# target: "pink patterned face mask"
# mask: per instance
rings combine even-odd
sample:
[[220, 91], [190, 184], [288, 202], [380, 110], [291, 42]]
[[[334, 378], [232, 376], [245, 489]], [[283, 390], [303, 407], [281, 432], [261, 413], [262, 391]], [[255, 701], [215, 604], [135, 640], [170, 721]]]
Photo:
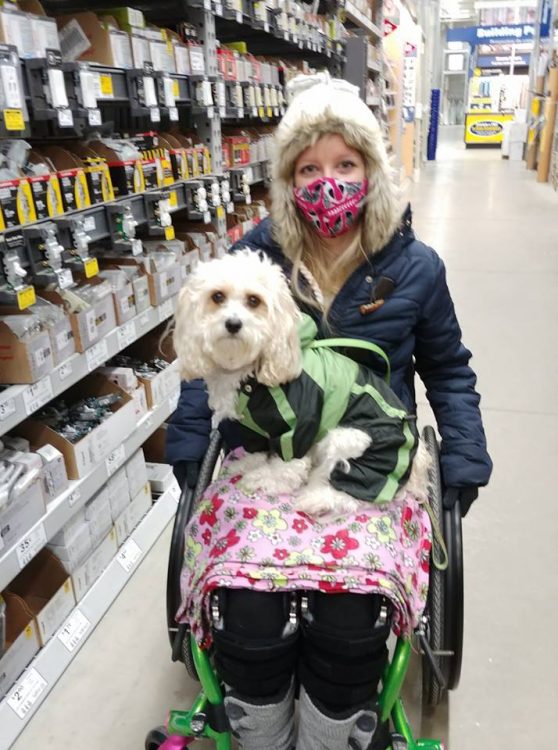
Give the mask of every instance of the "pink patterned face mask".
[[368, 190], [368, 179], [361, 182], [348, 182], [329, 177], [320, 177], [304, 187], [293, 189], [296, 204], [307, 222], [311, 224], [320, 235], [325, 238], [335, 237], [344, 234], [354, 226], [362, 209]]

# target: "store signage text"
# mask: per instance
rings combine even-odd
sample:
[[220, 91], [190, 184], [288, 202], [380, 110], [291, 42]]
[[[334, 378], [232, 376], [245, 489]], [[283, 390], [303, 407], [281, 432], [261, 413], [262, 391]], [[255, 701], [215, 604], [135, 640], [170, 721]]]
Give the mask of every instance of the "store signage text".
[[[466, 42], [474, 46], [478, 44], [493, 44], [511, 42], [521, 42], [534, 40], [535, 26], [532, 24], [507, 24], [505, 25], [477, 26], [455, 28], [447, 30], [447, 41], [451, 42], [455, 41]], [[548, 28], [541, 24], [541, 37], [548, 36]]]
[[498, 135], [503, 129], [503, 127], [501, 123], [490, 120], [482, 120], [472, 123], [469, 127], [470, 132], [475, 136], [484, 137], [490, 137]]

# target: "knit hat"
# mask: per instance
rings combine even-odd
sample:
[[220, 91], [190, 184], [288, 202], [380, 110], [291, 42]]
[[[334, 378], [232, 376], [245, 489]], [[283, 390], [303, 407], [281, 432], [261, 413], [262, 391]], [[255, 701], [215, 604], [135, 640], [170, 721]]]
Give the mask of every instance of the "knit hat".
[[392, 180], [390, 167], [379, 124], [369, 108], [359, 96], [357, 87], [341, 79], [332, 79], [326, 71], [312, 76], [299, 75], [287, 85], [291, 102], [275, 133], [275, 149], [272, 163], [271, 208], [275, 237], [287, 257], [294, 259], [302, 242], [302, 224], [304, 220], [297, 210], [293, 194], [293, 175], [295, 162], [302, 152], [325, 134], [340, 134], [349, 146], [359, 151], [364, 157], [369, 185], [363, 224], [363, 249], [370, 254], [376, 253], [388, 243], [400, 222], [401, 216], [398, 204], [398, 191]]

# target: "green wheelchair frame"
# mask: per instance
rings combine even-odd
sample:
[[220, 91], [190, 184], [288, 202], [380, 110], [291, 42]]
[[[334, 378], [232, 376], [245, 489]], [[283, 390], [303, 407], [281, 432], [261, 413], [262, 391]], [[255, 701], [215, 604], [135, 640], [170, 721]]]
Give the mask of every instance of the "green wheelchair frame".
[[[433, 458], [429, 481], [429, 493], [433, 524], [442, 533], [433, 535], [432, 560], [439, 560], [447, 551], [448, 567], [431, 565], [428, 600], [424, 616], [416, 633], [422, 656], [422, 686], [423, 706], [436, 707], [447, 691], [457, 688], [461, 671], [463, 628], [463, 580], [461, 519], [459, 506], [450, 511], [443, 510], [437, 439], [433, 428], [426, 427], [422, 436]], [[201, 469], [197, 486], [194, 491], [184, 489], [176, 516], [171, 545], [167, 583], [167, 618], [173, 661], [182, 661], [191, 677], [201, 683], [201, 690], [189, 711], [171, 710], [166, 726], [150, 730], [145, 742], [145, 750], [182, 750], [197, 739], [206, 738], [213, 741], [217, 750], [232, 750], [232, 741], [224, 709], [222, 688], [211, 664], [211, 654], [200, 649], [185, 625], [176, 623], [175, 617], [180, 601], [180, 576], [184, 546], [184, 530], [197, 500], [212, 480], [222, 448], [220, 436], [215, 432]], [[401, 691], [407, 674], [412, 652], [410, 639], [399, 638], [383, 677], [379, 701], [382, 722], [390, 719], [392, 728], [389, 750], [444, 750], [442, 741], [431, 739], [415, 739], [401, 699]]]

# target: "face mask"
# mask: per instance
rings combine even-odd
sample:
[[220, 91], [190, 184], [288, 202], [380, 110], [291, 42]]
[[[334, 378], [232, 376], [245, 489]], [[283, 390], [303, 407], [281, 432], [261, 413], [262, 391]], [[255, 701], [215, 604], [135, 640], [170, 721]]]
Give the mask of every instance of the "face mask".
[[322, 177], [315, 180], [304, 187], [293, 189], [296, 204], [307, 222], [313, 226], [320, 236], [327, 238], [339, 236], [350, 230], [355, 224], [361, 212], [368, 189], [368, 179], [361, 182], [348, 182], [329, 177]]

